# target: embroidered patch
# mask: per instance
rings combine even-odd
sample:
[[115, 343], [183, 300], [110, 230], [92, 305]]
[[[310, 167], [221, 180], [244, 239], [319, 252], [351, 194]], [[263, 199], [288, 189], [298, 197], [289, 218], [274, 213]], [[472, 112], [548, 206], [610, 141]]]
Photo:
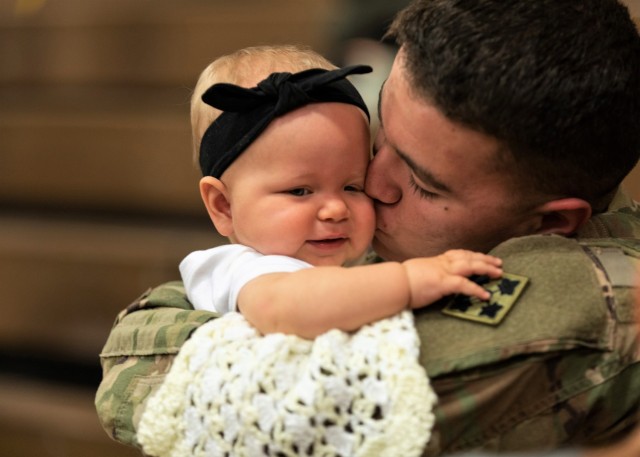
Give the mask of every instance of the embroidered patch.
[[482, 286], [492, 294], [488, 301], [483, 301], [475, 297], [471, 297], [464, 295], [457, 295], [442, 311], [443, 313], [451, 316], [491, 325], [498, 325], [504, 318], [519, 298], [529, 280], [527, 277], [508, 273], [504, 273], [501, 278], [494, 280], [484, 277], [474, 278], [474, 281]]

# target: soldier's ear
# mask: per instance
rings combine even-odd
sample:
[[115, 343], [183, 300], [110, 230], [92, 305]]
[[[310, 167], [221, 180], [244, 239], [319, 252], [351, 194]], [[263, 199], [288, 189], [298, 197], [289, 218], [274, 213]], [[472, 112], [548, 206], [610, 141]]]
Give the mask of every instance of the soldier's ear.
[[570, 236], [576, 233], [579, 228], [591, 217], [592, 211], [591, 205], [584, 200], [576, 198], [564, 198], [550, 201], [541, 205], [537, 210], [540, 217], [538, 229], [535, 233], [542, 234], [556, 234], [564, 236]]
[[223, 236], [230, 237], [233, 233], [233, 224], [231, 206], [226, 185], [218, 179], [210, 176], [206, 176], [201, 179], [199, 185], [201, 197], [209, 215], [217, 231]]

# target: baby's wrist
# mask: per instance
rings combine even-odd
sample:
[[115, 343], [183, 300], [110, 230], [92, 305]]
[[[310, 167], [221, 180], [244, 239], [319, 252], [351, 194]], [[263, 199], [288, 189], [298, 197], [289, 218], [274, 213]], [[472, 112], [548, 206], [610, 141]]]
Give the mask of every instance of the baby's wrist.
[[412, 303], [413, 305], [413, 296], [412, 292], [409, 267], [407, 264], [410, 260], [406, 260], [398, 263], [401, 268], [402, 274], [404, 278], [405, 289], [406, 293], [406, 302], [404, 308], [406, 310], [412, 310], [413, 308]]

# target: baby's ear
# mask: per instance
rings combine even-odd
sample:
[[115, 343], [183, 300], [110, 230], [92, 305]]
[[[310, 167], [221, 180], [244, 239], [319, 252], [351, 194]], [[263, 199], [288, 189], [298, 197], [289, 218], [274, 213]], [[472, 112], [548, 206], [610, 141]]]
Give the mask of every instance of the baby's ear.
[[201, 178], [199, 185], [201, 196], [211, 220], [219, 233], [223, 236], [228, 237], [232, 235], [233, 231], [232, 215], [231, 206], [229, 201], [227, 188], [223, 182], [216, 178], [209, 176]]

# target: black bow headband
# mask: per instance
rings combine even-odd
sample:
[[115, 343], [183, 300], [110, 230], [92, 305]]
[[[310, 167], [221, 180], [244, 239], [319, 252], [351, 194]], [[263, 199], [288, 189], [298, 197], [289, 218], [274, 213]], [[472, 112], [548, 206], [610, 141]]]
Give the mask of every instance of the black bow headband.
[[296, 73], [273, 73], [255, 87], [249, 89], [231, 84], [221, 83], [213, 85], [203, 94], [202, 99], [206, 104], [224, 111], [208, 128], [203, 135], [200, 148], [200, 165], [203, 175], [219, 178], [223, 173], [275, 118], [308, 104], [320, 102], [337, 102], [355, 105], [362, 109], [369, 118], [368, 108], [355, 88], [345, 77], [351, 74], [362, 74], [372, 72], [371, 66], [357, 65], [334, 70], [312, 69]]

